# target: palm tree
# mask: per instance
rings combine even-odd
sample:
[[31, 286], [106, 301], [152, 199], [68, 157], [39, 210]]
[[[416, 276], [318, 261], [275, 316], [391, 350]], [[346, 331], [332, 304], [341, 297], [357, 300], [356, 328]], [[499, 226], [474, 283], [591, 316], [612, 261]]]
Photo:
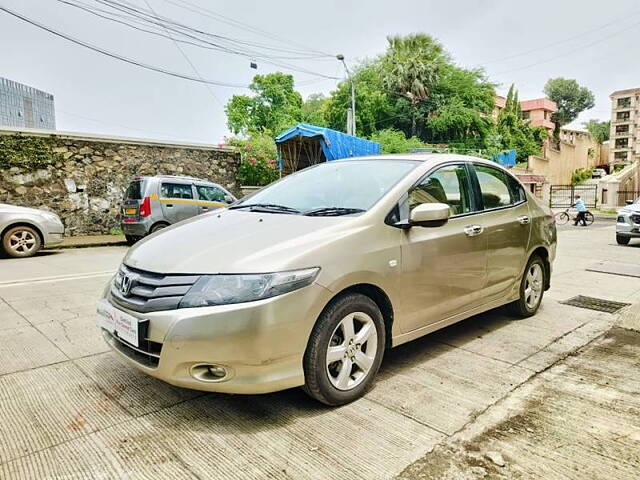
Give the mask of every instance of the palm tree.
[[425, 101], [429, 98], [431, 88], [438, 82], [441, 66], [449, 59], [441, 44], [427, 34], [412, 34], [405, 37], [397, 36], [391, 36], [387, 38], [389, 44], [388, 49], [383, 58], [383, 80], [385, 87], [410, 101], [412, 122], [411, 129], [411, 136], [416, 135], [417, 110], [419, 103]]

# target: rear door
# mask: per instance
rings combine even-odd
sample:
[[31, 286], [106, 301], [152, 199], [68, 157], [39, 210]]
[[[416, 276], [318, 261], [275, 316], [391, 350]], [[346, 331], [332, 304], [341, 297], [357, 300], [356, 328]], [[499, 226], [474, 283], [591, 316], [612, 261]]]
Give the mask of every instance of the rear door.
[[171, 224], [176, 223], [180, 221], [194, 216], [198, 214], [198, 207], [197, 202], [194, 198], [193, 185], [190, 183], [171, 180], [172, 181], [162, 181], [160, 188], [160, 198], [164, 219]]
[[227, 206], [225, 199], [226, 192], [217, 186], [209, 184], [197, 184], [196, 182], [195, 187], [198, 200], [198, 209], [200, 213], [210, 211]]
[[486, 294], [489, 301], [491, 297], [504, 295], [514, 284], [524, 269], [531, 228], [531, 218], [526, 195], [520, 183], [502, 169], [483, 164], [474, 164], [474, 170], [483, 210], [479, 217], [488, 238], [488, 254], [487, 283]]
[[130, 182], [125, 192], [122, 204], [122, 214], [123, 218], [133, 219], [137, 220], [140, 206], [145, 196], [146, 182], [144, 179], [136, 179]]

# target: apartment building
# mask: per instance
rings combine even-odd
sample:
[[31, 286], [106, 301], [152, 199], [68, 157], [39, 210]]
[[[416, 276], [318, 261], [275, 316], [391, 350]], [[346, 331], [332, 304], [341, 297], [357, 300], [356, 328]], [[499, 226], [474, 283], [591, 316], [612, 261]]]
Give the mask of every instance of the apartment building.
[[55, 112], [54, 99], [53, 95], [23, 84], [4, 78], [0, 78], [0, 126], [25, 128], [33, 128], [55, 130]]
[[[555, 127], [555, 123], [551, 120], [551, 116], [557, 109], [556, 103], [546, 98], [537, 98], [539, 99], [524, 100], [520, 102], [523, 118], [528, 121], [533, 126], [542, 126], [551, 134]], [[493, 115], [496, 119], [499, 113], [505, 106], [506, 102], [506, 98], [497, 95], [494, 99], [494, 106]]]
[[640, 160], [640, 88], [631, 89], [616, 91], [609, 95], [612, 101], [610, 139], [610, 149], [609, 164], [628, 164]]

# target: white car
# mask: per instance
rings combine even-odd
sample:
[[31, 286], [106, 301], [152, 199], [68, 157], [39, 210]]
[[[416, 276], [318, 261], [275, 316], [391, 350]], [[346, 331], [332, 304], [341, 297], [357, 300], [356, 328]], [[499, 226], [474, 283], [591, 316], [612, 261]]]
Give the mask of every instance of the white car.
[[597, 168], [593, 170], [592, 174], [592, 178], [601, 178], [607, 175], [607, 171], [601, 168]]
[[62, 243], [64, 232], [64, 226], [58, 215], [50, 211], [5, 204], [0, 204], [0, 238], [2, 249], [8, 255], [12, 257], [29, 257], [35, 255], [42, 247]]

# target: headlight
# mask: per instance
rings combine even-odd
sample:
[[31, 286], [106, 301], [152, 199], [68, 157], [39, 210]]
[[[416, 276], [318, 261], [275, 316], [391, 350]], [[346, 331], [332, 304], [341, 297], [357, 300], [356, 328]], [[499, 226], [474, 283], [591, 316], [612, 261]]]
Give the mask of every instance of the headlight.
[[61, 221], [58, 215], [52, 212], [44, 211], [41, 214], [41, 216], [50, 221], [58, 222], [62, 222]]
[[202, 276], [185, 295], [181, 301], [179, 307], [184, 308], [204, 306], [232, 304], [254, 301], [269, 298], [296, 290], [311, 284], [316, 277], [320, 269], [319, 267], [291, 271], [261, 274], [226, 274]]

